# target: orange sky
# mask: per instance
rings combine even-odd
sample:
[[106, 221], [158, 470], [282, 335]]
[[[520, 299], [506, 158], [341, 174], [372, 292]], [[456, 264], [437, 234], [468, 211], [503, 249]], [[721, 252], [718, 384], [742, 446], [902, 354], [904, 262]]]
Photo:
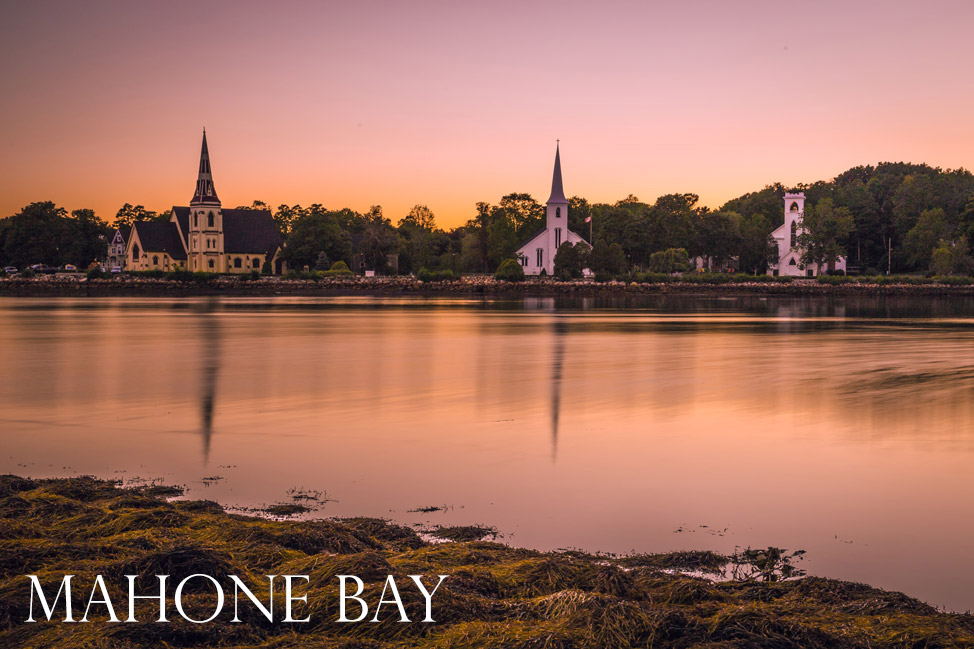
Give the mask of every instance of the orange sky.
[[474, 203], [518, 190], [546, 199], [556, 137], [561, 139], [566, 193], [609, 203], [632, 193], [649, 202], [665, 192], [695, 192], [710, 207], [776, 180], [787, 184], [828, 178], [854, 165], [899, 159], [945, 167], [974, 167], [974, 78], [969, 69], [974, 57], [974, 5], [966, 1], [758, 2], [275, 2], [177, 2], [160, 3], [102, 2], [20, 2], [6, 8], [0, 32], [0, 124], [0, 215], [9, 215], [33, 200], [52, 200], [69, 209], [90, 207], [109, 220], [124, 201], [159, 209], [188, 202], [193, 192], [202, 126], [207, 128], [216, 189], [226, 207], [260, 200], [364, 209], [378, 203], [395, 222], [415, 203], [429, 204], [441, 226], [455, 227], [474, 215]]

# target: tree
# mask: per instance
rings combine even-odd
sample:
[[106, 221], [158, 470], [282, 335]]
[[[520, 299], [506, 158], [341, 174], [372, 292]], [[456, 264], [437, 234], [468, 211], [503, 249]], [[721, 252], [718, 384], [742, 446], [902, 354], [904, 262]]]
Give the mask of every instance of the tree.
[[829, 271], [833, 269], [838, 258], [846, 254], [844, 244], [854, 227], [853, 217], [847, 208], [835, 206], [832, 198], [824, 198], [814, 206], [806, 205], [801, 225], [804, 231], [798, 236], [798, 247], [802, 249], [801, 262], [802, 268], [812, 264], [825, 265]]
[[302, 214], [292, 222], [284, 251], [284, 255], [289, 267], [299, 269], [304, 266], [315, 267], [320, 254], [324, 253], [329, 260], [349, 260], [351, 256], [351, 245], [349, 236], [340, 225], [336, 213], [322, 210], [304, 210], [297, 206], [298, 210], [293, 210], [291, 214]]
[[401, 228], [407, 227], [418, 228], [431, 231], [436, 229], [435, 217], [432, 211], [425, 205], [417, 204], [410, 210], [408, 214], [399, 221], [398, 227]]
[[936, 275], [947, 276], [955, 274], [970, 274], [974, 268], [974, 260], [968, 252], [968, 239], [962, 235], [954, 241], [941, 240], [936, 248], [931, 253], [931, 269]]
[[771, 234], [772, 230], [769, 220], [759, 213], [755, 213], [741, 219], [739, 233], [740, 235], [738, 253], [740, 268], [749, 270], [756, 275], [766, 272], [768, 265], [778, 261], [778, 247]]
[[909, 230], [903, 241], [903, 247], [909, 256], [909, 263], [918, 268], [925, 268], [930, 264], [932, 253], [942, 240], [950, 240], [951, 230], [942, 207], [923, 211], [914, 226]]
[[380, 272], [386, 270], [387, 256], [395, 250], [397, 238], [390, 221], [383, 216], [381, 206], [376, 205], [371, 207], [369, 211], [364, 217], [364, 227], [360, 244], [359, 250], [363, 257], [366, 268]]
[[556, 252], [554, 259], [554, 273], [557, 278], [564, 280], [569, 280], [581, 277], [582, 272], [586, 265], [588, 254], [588, 246], [581, 244], [575, 245], [566, 241], [560, 245]]
[[282, 239], [286, 239], [290, 236], [294, 222], [308, 213], [300, 205], [290, 206], [285, 204], [281, 204], [273, 215], [273, 219], [277, 226]]
[[331, 263], [326, 252], [321, 251], [318, 255], [315, 265], [315, 271], [325, 271], [331, 269]]
[[700, 215], [696, 223], [695, 234], [695, 250], [708, 261], [708, 270], [714, 270], [709, 266], [712, 261], [718, 269], [723, 267], [726, 261], [737, 254], [742, 244], [740, 226], [743, 218], [735, 212], [725, 212], [708, 212]]
[[[151, 221], [159, 218], [159, 214], [155, 212], [146, 210], [142, 205], [138, 205], [134, 206], [129, 203], [125, 203], [118, 211], [113, 222], [114, 228], [129, 227], [136, 221]], [[168, 214], [164, 214], [164, 218], [168, 218]]]
[[653, 272], [670, 274], [686, 272], [690, 267], [690, 263], [689, 256], [686, 250], [682, 248], [671, 248], [664, 251], [659, 251], [652, 254], [649, 261], [649, 270]]
[[605, 239], [598, 239], [594, 245], [589, 256], [589, 267], [595, 274], [596, 281], [607, 281], [617, 276], [625, 271], [627, 264], [625, 253], [619, 243], [606, 244]]

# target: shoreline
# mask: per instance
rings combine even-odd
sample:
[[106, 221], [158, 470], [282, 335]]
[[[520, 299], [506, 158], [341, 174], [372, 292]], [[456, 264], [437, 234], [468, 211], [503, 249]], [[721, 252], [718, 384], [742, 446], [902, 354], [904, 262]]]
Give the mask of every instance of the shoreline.
[[612, 282], [537, 280], [514, 283], [478, 276], [468, 276], [452, 281], [424, 282], [414, 278], [398, 276], [348, 279], [284, 279], [269, 277], [253, 280], [229, 276], [219, 276], [204, 282], [139, 277], [91, 280], [81, 277], [11, 278], [0, 280], [0, 297], [186, 297], [209, 296], [245, 297], [304, 296], [382, 296], [531, 298], [542, 297], [619, 297], [651, 295], [800, 296], [907, 296], [974, 297], [974, 285], [959, 285], [936, 283], [820, 283], [815, 280], [734, 282], [716, 284], [676, 281], [661, 283]]
[[[215, 501], [171, 500], [180, 490], [156, 485], [123, 488], [116, 482], [85, 477], [34, 480], [6, 474], [0, 480], [0, 645], [12, 647], [160, 646], [315, 647], [499, 647], [837, 647], [966, 646], [974, 642], [974, 615], [943, 612], [906, 595], [833, 579], [788, 576], [787, 561], [771, 565], [756, 550], [740, 564], [750, 571], [726, 582], [687, 574], [710, 573], [727, 558], [707, 552], [619, 556], [566, 551], [542, 552], [480, 540], [431, 543], [409, 528], [375, 518], [280, 520], [228, 513]], [[205, 625], [178, 621], [160, 625], [151, 619], [127, 624], [109, 624], [99, 605], [90, 624], [25, 623], [29, 593], [27, 574], [35, 574], [47, 585], [70, 573], [89, 588], [94, 575], [106, 575], [111, 592], [125, 574], [169, 574], [174, 582], [194, 574], [238, 575], [257, 592], [263, 575], [308, 575], [307, 602], [301, 609], [311, 620], [303, 625], [269, 624], [250, 609], [240, 623], [230, 623], [231, 610]], [[337, 574], [360, 575], [366, 587], [363, 596], [375, 601], [386, 576], [449, 574], [433, 602], [434, 624], [400, 623], [395, 617], [368, 624], [337, 624]], [[212, 593], [203, 590], [193, 595], [193, 605], [212, 607]], [[423, 611], [423, 602], [403, 595], [410, 613]]]

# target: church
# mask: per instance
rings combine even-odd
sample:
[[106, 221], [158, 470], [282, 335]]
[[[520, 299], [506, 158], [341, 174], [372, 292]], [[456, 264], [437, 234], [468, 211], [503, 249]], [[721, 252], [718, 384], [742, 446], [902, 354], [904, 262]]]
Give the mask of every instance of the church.
[[125, 240], [124, 269], [129, 270], [159, 270], [168, 271], [180, 269], [216, 273], [248, 273], [256, 270], [278, 274], [287, 269], [281, 257], [282, 239], [269, 210], [223, 209], [214, 187], [206, 137], [204, 129], [196, 190], [188, 206], [173, 206], [168, 221], [140, 221], [133, 224], [129, 232], [116, 231], [116, 240]]
[[589, 245], [583, 238], [568, 229], [568, 201], [564, 194], [560, 158], [560, 147], [556, 143], [556, 152], [551, 192], [546, 204], [546, 224], [544, 229], [532, 237], [518, 249], [517, 254], [526, 275], [539, 275], [543, 273], [549, 276], [554, 274], [554, 259], [557, 249], [564, 242]]
[[[777, 247], [778, 253], [778, 261], [769, 265], [768, 273], [775, 276], [803, 276], [814, 277], [825, 273], [827, 269], [824, 265], [812, 264], [804, 268], [800, 268], [802, 251], [798, 246], [798, 237], [803, 233], [802, 222], [804, 211], [805, 193], [785, 193], [784, 198], [785, 219], [783, 224], [773, 231], [771, 235]], [[845, 272], [847, 265], [846, 257], [840, 257], [833, 265], [833, 270]]]

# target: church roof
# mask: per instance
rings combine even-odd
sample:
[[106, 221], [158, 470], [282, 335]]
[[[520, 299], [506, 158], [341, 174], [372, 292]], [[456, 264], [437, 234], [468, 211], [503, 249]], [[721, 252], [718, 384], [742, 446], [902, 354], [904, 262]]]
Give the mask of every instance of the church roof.
[[220, 201], [216, 193], [213, 185], [211, 169], [206, 138], [206, 133], [204, 128], [202, 143], [198, 176], [195, 193], [190, 203], [192, 205], [220, 205]]
[[568, 202], [564, 194], [561, 169], [559, 145], [556, 144], [556, 156], [555, 158], [551, 194], [546, 203], [566, 203]]
[[157, 221], [141, 221], [133, 223], [132, 228], [137, 234], [143, 252], [167, 252], [173, 259], [182, 260], [186, 259], [186, 250], [177, 230], [176, 224], [170, 221], [163, 222]]
[[223, 219], [224, 243], [226, 253], [258, 253], [273, 254], [282, 242], [277, 225], [273, 220], [271, 213], [266, 210], [232, 209], [222, 209]]

